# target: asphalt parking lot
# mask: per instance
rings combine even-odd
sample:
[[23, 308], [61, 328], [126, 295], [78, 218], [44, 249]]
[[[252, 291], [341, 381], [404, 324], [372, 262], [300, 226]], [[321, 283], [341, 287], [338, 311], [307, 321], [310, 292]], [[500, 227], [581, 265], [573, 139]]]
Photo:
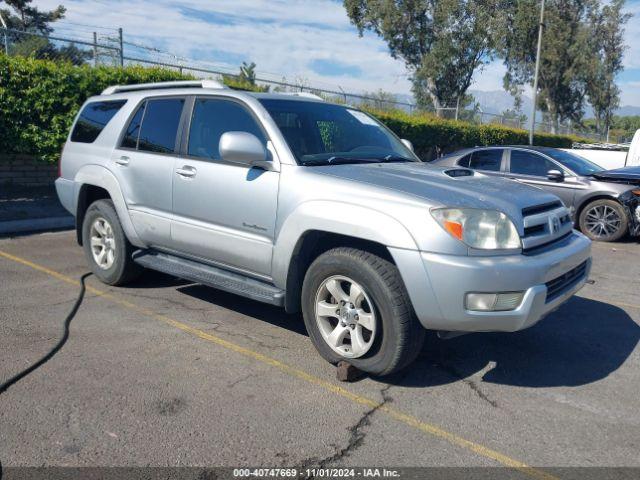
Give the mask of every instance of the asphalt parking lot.
[[[563, 476], [550, 467], [592, 466], [640, 468], [640, 243], [629, 241], [617, 244], [594, 244], [593, 283], [534, 328], [514, 334], [475, 334], [444, 341], [430, 336], [418, 361], [408, 370], [388, 379], [365, 378], [349, 385], [337, 382], [334, 369], [314, 352], [299, 316], [218, 291], [149, 272], [129, 288], [110, 288], [89, 277], [85, 299], [72, 323], [70, 340], [51, 360], [0, 395], [0, 460], [3, 466], [283, 466], [510, 466], [523, 478]], [[63, 321], [78, 295], [78, 278], [89, 269], [71, 231], [0, 239], [0, 383], [30, 365], [56, 344]]]

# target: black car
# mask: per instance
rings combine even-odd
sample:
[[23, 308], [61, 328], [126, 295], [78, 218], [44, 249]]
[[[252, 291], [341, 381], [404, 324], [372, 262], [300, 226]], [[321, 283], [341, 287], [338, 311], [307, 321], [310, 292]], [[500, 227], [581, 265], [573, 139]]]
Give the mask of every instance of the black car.
[[458, 166], [473, 169], [488, 175], [500, 176], [541, 188], [557, 195], [570, 210], [576, 224], [582, 232], [593, 240], [608, 241], [615, 241], [627, 234], [640, 235], [640, 167], [629, 167], [613, 170], [606, 170], [584, 158], [570, 152], [548, 147], [514, 146], [492, 146], [464, 149], [436, 160], [432, 164], [443, 166]]

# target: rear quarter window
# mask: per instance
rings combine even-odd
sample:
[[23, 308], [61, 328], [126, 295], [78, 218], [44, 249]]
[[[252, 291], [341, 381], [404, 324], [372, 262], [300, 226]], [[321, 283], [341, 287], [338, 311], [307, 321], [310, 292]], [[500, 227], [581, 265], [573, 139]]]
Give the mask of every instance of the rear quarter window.
[[91, 102], [83, 108], [73, 129], [70, 140], [73, 142], [86, 143], [93, 143], [105, 127], [126, 102], [126, 100], [116, 100], [112, 101]]

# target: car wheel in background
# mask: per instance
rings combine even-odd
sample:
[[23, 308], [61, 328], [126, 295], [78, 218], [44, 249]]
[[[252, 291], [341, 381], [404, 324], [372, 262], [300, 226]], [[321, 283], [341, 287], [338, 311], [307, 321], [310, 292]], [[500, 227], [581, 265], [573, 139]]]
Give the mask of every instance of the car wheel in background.
[[579, 226], [581, 231], [591, 239], [595, 241], [602, 241], [611, 242], [616, 241], [623, 237], [628, 231], [628, 219], [624, 207], [614, 200], [606, 199], [600, 199], [592, 202], [585, 206], [581, 212], [579, 219]]

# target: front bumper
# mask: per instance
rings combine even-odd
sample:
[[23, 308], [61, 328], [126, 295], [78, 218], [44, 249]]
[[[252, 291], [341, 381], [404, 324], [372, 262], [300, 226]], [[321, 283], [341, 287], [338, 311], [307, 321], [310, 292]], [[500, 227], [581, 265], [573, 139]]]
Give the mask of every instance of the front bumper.
[[[395, 249], [390, 249], [405, 283], [418, 318], [425, 328], [438, 330], [471, 332], [486, 331], [516, 331], [532, 326], [550, 312], [557, 308], [581, 288], [586, 282], [591, 268], [590, 241], [583, 235], [574, 231], [569, 236], [543, 252], [533, 255], [485, 256], [455, 256]], [[466, 310], [464, 303], [466, 292], [506, 292], [524, 291], [525, 295], [519, 307], [515, 310], [496, 312], [479, 312]], [[547, 298], [547, 282], [557, 279], [584, 264], [584, 270], [579, 270], [581, 274], [553, 293], [553, 297]]]

